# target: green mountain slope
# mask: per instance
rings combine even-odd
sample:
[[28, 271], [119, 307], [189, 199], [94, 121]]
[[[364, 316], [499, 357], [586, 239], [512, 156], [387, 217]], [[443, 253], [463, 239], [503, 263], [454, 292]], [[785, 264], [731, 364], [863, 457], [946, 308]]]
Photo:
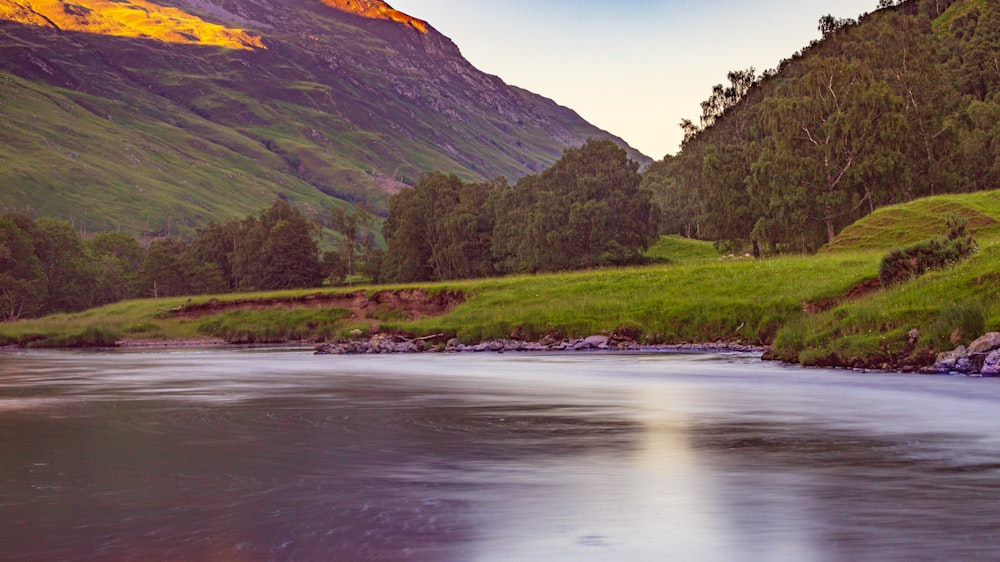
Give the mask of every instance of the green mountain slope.
[[758, 74], [754, 69], [730, 72], [727, 84], [717, 86], [705, 102], [699, 123], [687, 122], [681, 153], [649, 166], [645, 186], [655, 191], [665, 210], [664, 230], [719, 241], [737, 251], [752, 248], [755, 253], [812, 252], [834, 240], [837, 233], [878, 208], [935, 195], [998, 189], [1000, 180], [1000, 3], [980, 0], [907, 0], [879, 3], [883, 7], [856, 20], [826, 16], [819, 21], [824, 36], [780, 64], [777, 69]]
[[[89, 230], [124, 230], [143, 234], [187, 233], [208, 221], [255, 213], [280, 195], [303, 204], [318, 216], [345, 201], [384, 210], [388, 196], [430, 170], [453, 172], [468, 180], [535, 174], [556, 161], [565, 149], [592, 137], [612, 137], [552, 101], [511, 86], [470, 66], [453, 43], [427, 24], [394, 11], [382, 2], [349, 3], [336, 0], [170, 0], [155, 4], [141, 0], [48, 0], [42, 1], [0, 0], [0, 205], [69, 219]], [[650, 160], [630, 148], [630, 154], [642, 164]]]

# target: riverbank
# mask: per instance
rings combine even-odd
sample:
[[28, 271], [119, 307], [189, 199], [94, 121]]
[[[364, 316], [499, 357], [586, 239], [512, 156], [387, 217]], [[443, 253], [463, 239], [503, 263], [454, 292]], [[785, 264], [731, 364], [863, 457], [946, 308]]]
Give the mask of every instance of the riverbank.
[[[876, 370], [917, 371], [934, 365], [940, 356], [1000, 328], [1000, 192], [924, 199], [905, 206], [881, 210], [843, 232], [845, 241], [815, 255], [766, 258], [702, 257], [648, 266], [447, 282], [135, 300], [74, 314], [56, 315], [42, 319], [0, 323], [0, 344], [27, 348], [165, 345], [186, 341], [268, 344], [291, 342], [366, 342], [379, 333], [434, 348], [470, 350], [543, 346], [542, 351], [563, 351], [598, 333], [615, 344], [653, 350], [683, 346], [715, 350], [719, 341], [768, 350], [767, 357], [796, 365]], [[879, 265], [888, 244], [930, 236], [944, 228], [942, 217], [951, 212], [968, 218], [980, 250], [965, 261], [885, 289], [878, 281]]]
[[437, 335], [420, 338], [408, 338], [396, 335], [379, 334], [367, 339], [358, 339], [318, 344], [314, 353], [321, 355], [353, 355], [440, 352], [449, 353], [484, 353], [527, 352], [544, 353], [597, 351], [713, 353], [734, 352], [763, 354], [769, 349], [765, 346], [751, 345], [734, 342], [718, 342], [698, 344], [691, 343], [673, 344], [641, 344], [631, 340], [616, 339], [612, 336], [595, 335], [584, 338], [557, 339], [550, 337], [537, 341], [498, 339], [467, 345], [454, 337], [443, 342], [444, 335]]

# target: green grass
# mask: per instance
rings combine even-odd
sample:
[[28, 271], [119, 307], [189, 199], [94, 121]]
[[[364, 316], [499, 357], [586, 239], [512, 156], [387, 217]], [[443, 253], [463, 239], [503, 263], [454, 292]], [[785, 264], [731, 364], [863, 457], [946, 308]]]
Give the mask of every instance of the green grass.
[[950, 26], [959, 16], [963, 15], [975, 7], [986, 5], [986, 0], [965, 0], [960, 2], [956, 2], [932, 22], [932, 26], [935, 32], [940, 32], [944, 30], [950, 30]]
[[[766, 260], [719, 260], [681, 264], [419, 285], [430, 291], [457, 290], [468, 296], [466, 302], [445, 315], [411, 322], [390, 311], [374, 312], [369, 318], [351, 319], [337, 310], [323, 312], [295, 310], [228, 312], [212, 318], [178, 319], [169, 311], [188, 302], [187, 298], [128, 301], [80, 313], [0, 325], [0, 337], [9, 342], [59, 333], [77, 334], [95, 325], [140, 339], [146, 337], [185, 339], [209, 336], [229, 338], [235, 341], [281, 341], [300, 337], [323, 338], [378, 324], [384, 330], [397, 330], [415, 335], [443, 333], [470, 343], [515, 335], [532, 339], [550, 333], [566, 336], [584, 336], [629, 327], [641, 333], [642, 341], [653, 343], [676, 343], [724, 340], [768, 344], [779, 327], [802, 311], [803, 304], [818, 295], [841, 294], [876, 273], [878, 255], [873, 254], [828, 256], [823, 258], [789, 257]], [[193, 297], [190, 303], [288, 297], [318, 292], [314, 291]], [[352, 289], [372, 292], [417, 287], [417, 285]]]
[[978, 240], [990, 241], [1000, 237], [1000, 191], [986, 191], [972, 194], [956, 194], [921, 199], [910, 203], [882, 208], [840, 232], [833, 241], [822, 249], [820, 253], [835, 253], [841, 251], [854, 251], [866, 249], [887, 251], [892, 248], [911, 244], [947, 233], [946, 219], [949, 213], [969, 219], [969, 229]]
[[980, 247], [980, 252], [969, 259], [945, 270], [928, 273], [920, 278], [876, 293], [863, 299], [846, 301], [832, 309], [816, 315], [802, 315], [778, 332], [775, 341], [775, 353], [780, 359], [811, 365], [852, 365], [871, 368], [927, 365], [940, 352], [968, 343], [988, 331], [1000, 331], [1000, 191], [991, 191], [964, 195], [950, 195], [922, 199], [908, 204], [884, 208], [846, 229], [817, 258], [862, 248], [885, 251], [892, 247], [938, 236], [946, 232], [945, 215], [953, 213], [970, 219], [970, 228]]
[[289, 310], [236, 310], [217, 315], [201, 323], [198, 328], [199, 333], [223, 339], [231, 343], [243, 344], [250, 343], [271, 343], [307, 340], [325, 340], [335, 337], [344, 325], [343, 321], [351, 316], [350, 311], [336, 308], [310, 309], [299, 309]]
[[[968, 343], [988, 331], [1000, 331], [1000, 246], [993, 244], [968, 260], [947, 270], [930, 273], [918, 279], [877, 293], [865, 299], [846, 302], [831, 310], [814, 316], [802, 316], [781, 330], [776, 337], [775, 352], [783, 360], [811, 365], [846, 364], [874, 368], [904, 364], [924, 365], [932, 361], [937, 353]], [[916, 338], [908, 343], [910, 330], [917, 330]]]
[[663, 236], [647, 250], [646, 257], [655, 262], [666, 263], [719, 258], [720, 254], [712, 242], [703, 241], [686, 238], [678, 235]]

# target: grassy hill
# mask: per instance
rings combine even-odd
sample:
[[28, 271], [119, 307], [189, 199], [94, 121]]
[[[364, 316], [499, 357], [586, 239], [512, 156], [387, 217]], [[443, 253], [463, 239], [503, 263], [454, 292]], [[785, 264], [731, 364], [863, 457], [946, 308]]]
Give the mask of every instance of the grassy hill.
[[[710, 256], [703, 243], [666, 239], [662, 256], [671, 264], [642, 267], [433, 284], [282, 293], [131, 301], [77, 314], [0, 325], [0, 342], [46, 345], [127, 339], [223, 337], [237, 342], [349, 337], [352, 330], [454, 336], [468, 343], [514, 335], [530, 339], [551, 335], [571, 337], [627, 330], [646, 343], [729, 342], [773, 344], [776, 357], [803, 364], [898, 368], [927, 364], [937, 352], [971, 341], [986, 331], [1000, 330], [1000, 236], [995, 228], [977, 229], [981, 251], [965, 262], [886, 290], [877, 285], [878, 264], [887, 247], [862, 238], [852, 247], [847, 241], [814, 256], [790, 256], [761, 260]], [[967, 210], [1000, 221], [999, 192], [929, 198], [882, 210], [851, 227], [860, 231], [884, 228], [885, 216], [895, 217], [891, 231], [939, 234], [938, 217], [927, 209]], [[439, 305], [429, 313], [428, 301]]]
[[822, 248], [820, 253], [871, 249], [886, 250], [893, 247], [907, 245], [939, 235], [946, 231], [946, 218], [950, 213], [969, 220], [969, 227], [976, 237], [982, 240], [992, 240], [1000, 236], [1000, 198], [997, 191], [986, 191], [972, 194], [949, 195], [920, 199], [908, 204], [883, 207], [841, 231], [832, 242]]
[[889, 289], [877, 291], [861, 299], [843, 301], [820, 313], [795, 317], [777, 335], [774, 343], [776, 355], [784, 360], [809, 365], [852, 365], [870, 367], [928, 364], [936, 354], [970, 342], [987, 331], [1000, 331], [1000, 190], [973, 194], [940, 196], [881, 209], [845, 230], [817, 259], [867, 248], [882, 253], [890, 247], [929, 238], [944, 232], [943, 214], [953, 213], [969, 218], [980, 249], [975, 256], [948, 269], [929, 273], [920, 278]]

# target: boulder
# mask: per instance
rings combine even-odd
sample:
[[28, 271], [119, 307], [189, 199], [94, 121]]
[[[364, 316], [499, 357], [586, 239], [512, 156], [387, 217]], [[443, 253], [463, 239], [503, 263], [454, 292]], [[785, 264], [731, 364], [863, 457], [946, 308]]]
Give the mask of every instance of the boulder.
[[993, 333], [988, 333], [971, 343], [968, 347], [968, 354], [981, 353], [989, 353], [998, 349], [1000, 349], [1000, 332], [991, 332]]
[[607, 348], [610, 339], [608, 336], [600, 335], [594, 335], [585, 339], [584, 341], [590, 344], [594, 348], [603, 349]]
[[1000, 349], [991, 352], [986, 358], [980, 372], [984, 376], [995, 377], [1000, 376]]

